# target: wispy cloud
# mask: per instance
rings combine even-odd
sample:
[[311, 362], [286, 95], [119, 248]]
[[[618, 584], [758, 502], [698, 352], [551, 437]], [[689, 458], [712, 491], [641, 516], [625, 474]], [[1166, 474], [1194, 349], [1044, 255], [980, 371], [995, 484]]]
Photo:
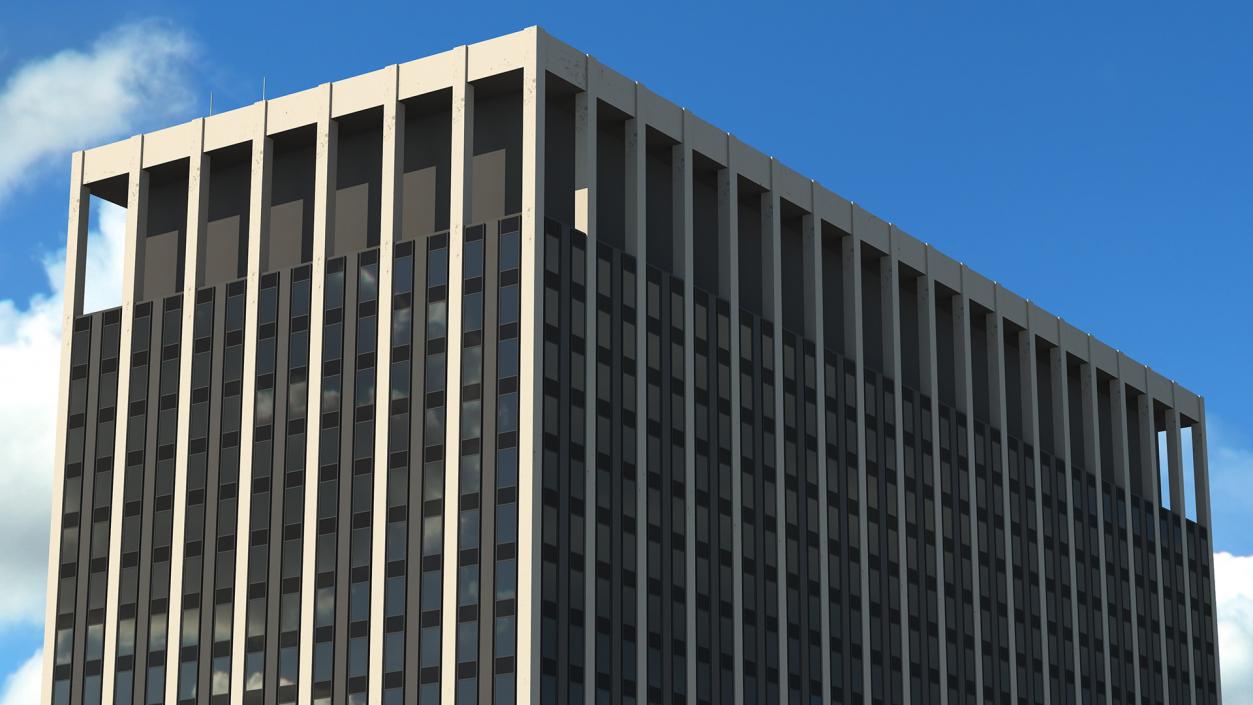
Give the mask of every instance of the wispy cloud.
[[1218, 617], [1218, 628], [1223, 694], [1224, 702], [1233, 705], [1253, 702], [1250, 696], [1253, 691], [1253, 556], [1236, 556], [1223, 552], [1215, 555], [1215, 586]]
[[[0, 552], [0, 575], [4, 576], [5, 589], [0, 591], [0, 628], [21, 624], [41, 625], [46, 576], [50, 496], [60, 355], [59, 350], [64, 251], [45, 258], [45, 267], [51, 294], [32, 296], [22, 308], [10, 300], [0, 300], [0, 388], [6, 391], [0, 398], [0, 536], [6, 537]], [[103, 206], [98, 214], [99, 228], [89, 233], [87, 281], [98, 283], [85, 294], [88, 310], [97, 310], [119, 303], [125, 211], [114, 206]]]
[[16, 670], [5, 678], [3, 689], [0, 693], [0, 705], [30, 705], [40, 702], [42, 651], [37, 651]]
[[0, 92], [0, 178], [0, 205], [24, 182], [28, 171], [63, 158], [70, 151], [136, 131], [139, 123], [185, 114], [192, 102], [187, 70], [195, 48], [191, 40], [181, 31], [166, 22], [148, 21], [123, 25], [98, 37], [87, 49], [68, 49], [26, 62], [9, 75]]
[[[85, 48], [70, 48], [24, 62], [0, 83], [0, 205], [28, 180], [26, 172], [52, 162], [64, 165], [68, 151], [135, 131], [142, 125], [188, 109], [191, 92], [188, 71], [194, 45], [182, 31], [166, 22], [146, 21], [122, 25], [104, 33]], [[45, 253], [46, 287], [22, 300], [0, 299], [0, 462], [0, 575], [5, 589], [0, 590], [0, 631], [16, 626], [39, 627], [42, 623], [47, 561], [50, 491], [52, 471], [64, 260], [64, 251]], [[124, 211], [104, 203], [94, 215], [88, 246], [86, 306], [92, 311], [119, 303]]]

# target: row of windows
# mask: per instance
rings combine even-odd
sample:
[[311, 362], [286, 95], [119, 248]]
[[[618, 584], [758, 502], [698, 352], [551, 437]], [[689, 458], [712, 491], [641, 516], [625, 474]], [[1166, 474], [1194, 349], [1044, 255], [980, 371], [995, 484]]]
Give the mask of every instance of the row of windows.
[[696, 680], [694, 689], [698, 703], [721, 703], [734, 692], [734, 621], [733, 510], [733, 441], [731, 429], [731, 364], [729, 305], [725, 300], [712, 299], [705, 291], [695, 290], [693, 345], [694, 375], [693, 384], [695, 484], [693, 489], [695, 537]]
[[[917, 703], [1007, 694], [1012, 672], [1023, 703], [1079, 698], [1128, 697], [1138, 674], [1147, 701], [1180, 698], [1195, 677], [1203, 699], [1216, 697], [1208, 536], [1194, 524], [1136, 498], [1129, 513], [1118, 488], [1043, 452], [1038, 473], [1030, 445], [1005, 437], [1009, 465], [1001, 468], [1001, 432], [942, 403], [938, 456], [931, 457], [930, 402], [904, 387], [898, 430], [893, 381], [866, 370], [865, 409], [857, 410], [853, 363], [825, 352], [827, 444], [819, 467], [813, 345], [745, 312], [740, 322], [740, 448], [732, 449], [729, 304], [696, 291], [695, 378], [684, 379], [684, 286], [656, 269], [646, 277], [644, 486], [636, 486], [636, 282], [631, 257], [606, 246], [597, 250], [595, 427], [586, 430], [586, 240], [550, 221], [545, 240], [541, 687], [545, 700], [580, 701], [588, 677], [600, 698], [632, 703], [643, 686], [651, 699], [714, 701], [733, 688], [733, 580], [741, 580], [746, 700], [821, 700], [820, 570], [827, 569], [832, 699], [900, 702], [907, 687]], [[238, 489], [244, 282], [199, 292], [195, 299], [182, 593], [170, 604], [169, 579], [181, 298], [136, 307], [123, 491], [117, 694], [121, 702], [160, 702], [167, 677], [177, 677], [179, 702], [221, 702], [229, 688], [237, 493], [250, 492], [243, 670], [245, 702], [295, 702], [301, 560], [310, 282], [307, 267], [264, 277], [258, 307], [252, 484]], [[416, 689], [424, 701], [437, 696], [440, 656], [448, 237], [440, 235], [396, 247], [388, 420], [388, 514], [372, 518], [378, 252], [328, 262], [323, 357], [316, 557], [314, 700], [361, 701], [366, 691], [372, 521], [386, 521], [384, 689], [386, 703]], [[515, 640], [520, 245], [516, 218], [468, 229], [463, 260], [456, 629], [457, 701], [512, 701]], [[112, 463], [112, 431], [120, 315], [115, 311], [77, 321], [73, 345], [53, 700], [69, 703], [73, 682], [88, 703], [99, 701], [110, 492]], [[588, 432], [595, 432], [595, 519], [586, 514]], [[731, 573], [731, 532], [736, 512], [742, 524], [743, 573]], [[181, 609], [181, 643], [165, 643], [169, 609]], [[866, 475], [856, 473], [858, 416], [865, 423]], [[740, 452], [742, 503], [732, 507], [732, 456]], [[687, 487], [685, 442], [692, 442], [696, 483]], [[179, 672], [164, 674], [166, 648], [178, 648]], [[688, 639], [694, 641], [696, 681], [688, 683]], [[583, 662], [588, 631], [595, 630], [593, 662]], [[641, 588], [647, 632], [637, 636]], [[688, 574], [687, 541], [695, 546], [695, 574]], [[827, 497], [818, 496], [817, 472], [826, 472]], [[902, 663], [902, 627], [909, 642], [909, 664]], [[584, 604], [589, 569], [595, 603]], [[818, 537], [818, 517], [826, 513], [828, 534]], [[685, 418], [689, 382], [695, 417]], [[647, 662], [635, 662], [640, 637]], [[423, 364], [411, 364], [420, 340]], [[685, 633], [691, 609], [697, 631]]]
[[[543, 335], [544, 354], [543, 399], [543, 460], [540, 489], [541, 503], [541, 600], [540, 605], [542, 700], [555, 703], [582, 702], [585, 683], [585, 631], [588, 627], [585, 598], [587, 534], [586, 499], [587, 482], [586, 411], [587, 398], [586, 379], [587, 255], [584, 236], [549, 221], [545, 227]], [[608, 556], [597, 556], [608, 565]]]
[[179, 703], [195, 703], [200, 690], [199, 667], [201, 633], [202, 581], [205, 573], [204, 556], [204, 541], [206, 534], [206, 503], [211, 471], [209, 460], [210, 413], [212, 408], [210, 394], [213, 375], [215, 302], [217, 292], [213, 288], [197, 291], [193, 316], [193, 340], [189, 408], [185, 502], [183, 562], [180, 626], [181, 637], [178, 646], [177, 698]]
[[455, 702], [466, 705], [478, 702], [480, 689], [492, 694], [492, 703], [514, 703], [514, 666], [516, 634], [517, 489], [519, 413], [520, 218], [514, 216], [488, 226], [478, 225], [467, 228], [463, 249], [459, 465], [459, 519], [457, 529], [456, 670]]
[[445, 412], [448, 282], [448, 234], [442, 232], [422, 239], [398, 243], [394, 250], [389, 407], [387, 501], [385, 556], [383, 671], [384, 703], [407, 701], [404, 692], [417, 693], [419, 702], [437, 702], [439, 697], [441, 602], [442, 596]]
[[775, 388], [777, 371], [774, 341], [775, 332], [771, 323], [742, 310], [740, 315], [741, 393], [741, 506], [743, 566], [742, 586], [743, 606], [744, 684], [745, 702], [752, 705], [777, 701], [781, 685], [779, 590], [780, 575], [778, 542], [779, 520], [778, 514], [777, 423]]
[[116, 309], [77, 319], [72, 333], [62, 512], [60, 524], [57, 602], [55, 612], [52, 702], [69, 703], [75, 682], [82, 689], [80, 702], [100, 703], [101, 697], [109, 541], [120, 334], [120, 310]]

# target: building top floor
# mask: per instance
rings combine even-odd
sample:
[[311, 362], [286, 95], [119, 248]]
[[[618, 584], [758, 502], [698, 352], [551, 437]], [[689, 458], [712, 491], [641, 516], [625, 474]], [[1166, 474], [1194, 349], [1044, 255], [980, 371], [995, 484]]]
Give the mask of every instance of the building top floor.
[[238, 161], [247, 168], [249, 144], [260, 134], [275, 138], [331, 120], [348, 120], [365, 112], [383, 110], [389, 102], [413, 101], [469, 83], [490, 83], [492, 79], [530, 67], [576, 91], [593, 93], [601, 104], [700, 155], [703, 160], [773, 194], [823, 224], [818, 232], [837, 232], [894, 259], [1048, 343], [1176, 409], [1186, 427], [1204, 419], [1203, 400], [1198, 395], [968, 267], [881, 218], [735, 138], [724, 131], [534, 26], [525, 30], [225, 112], [87, 150], [75, 155], [80, 184], [93, 195], [124, 206], [128, 200], [128, 177], [136, 165], [154, 175], [197, 153], [238, 150]]

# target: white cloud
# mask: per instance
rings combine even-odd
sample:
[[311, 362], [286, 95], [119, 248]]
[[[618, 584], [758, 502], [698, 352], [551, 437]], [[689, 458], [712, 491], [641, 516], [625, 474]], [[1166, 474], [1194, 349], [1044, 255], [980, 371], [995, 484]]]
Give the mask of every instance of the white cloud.
[[[15, 624], [42, 625], [47, 562], [50, 495], [60, 357], [59, 345], [64, 263], [64, 250], [44, 260], [51, 295], [32, 296], [22, 309], [12, 300], [0, 300], [0, 388], [6, 391], [0, 398], [0, 536], [6, 537], [0, 550], [0, 575], [4, 576], [5, 589], [0, 592], [0, 628]], [[119, 303], [125, 210], [105, 204], [98, 213], [99, 228], [89, 234], [88, 248], [86, 310], [99, 310]]]
[[[194, 48], [188, 37], [168, 23], [147, 21], [123, 25], [101, 35], [85, 49], [69, 49], [22, 64], [0, 84], [0, 207], [27, 178], [29, 171], [62, 159], [71, 150], [137, 131], [142, 124], [188, 110], [191, 96], [186, 71]], [[5, 589], [0, 591], [0, 631], [17, 625], [42, 626], [46, 575], [50, 496], [60, 355], [59, 342], [65, 252], [61, 250], [43, 257], [48, 287], [23, 301], [0, 300], [0, 459], [0, 571]], [[89, 237], [85, 305], [89, 312], [119, 304], [123, 252], [124, 210], [100, 201]]]
[[1253, 643], [1253, 556], [1235, 556], [1221, 551], [1215, 555], [1215, 587], [1218, 616], [1219, 653], [1224, 703], [1228, 705], [1246, 705], [1253, 701]]
[[5, 678], [3, 690], [0, 694], [0, 705], [31, 705], [40, 702], [40, 695], [42, 668], [42, 651], [37, 651], [14, 672]]
[[22, 65], [7, 78], [0, 93], [0, 157], [0, 204], [27, 178], [27, 171], [65, 157], [68, 152], [137, 131], [140, 122], [164, 119], [185, 113], [191, 103], [191, 93], [185, 74], [194, 46], [184, 34], [165, 22], [148, 21], [123, 25], [98, 37], [87, 49], [67, 49]]

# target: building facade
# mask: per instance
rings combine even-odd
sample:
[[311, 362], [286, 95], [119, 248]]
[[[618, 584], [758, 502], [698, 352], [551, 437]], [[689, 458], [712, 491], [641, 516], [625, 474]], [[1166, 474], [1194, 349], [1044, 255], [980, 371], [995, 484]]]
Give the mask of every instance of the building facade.
[[[355, 703], [873, 703], [943, 705], [970, 703], [1219, 703], [1218, 664], [1203, 399], [536, 28], [75, 154], [73, 158], [43, 698], [56, 705]], [[126, 206], [126, 267], [120, 308], [86, 313], [82, 306], [90, 199]]]

